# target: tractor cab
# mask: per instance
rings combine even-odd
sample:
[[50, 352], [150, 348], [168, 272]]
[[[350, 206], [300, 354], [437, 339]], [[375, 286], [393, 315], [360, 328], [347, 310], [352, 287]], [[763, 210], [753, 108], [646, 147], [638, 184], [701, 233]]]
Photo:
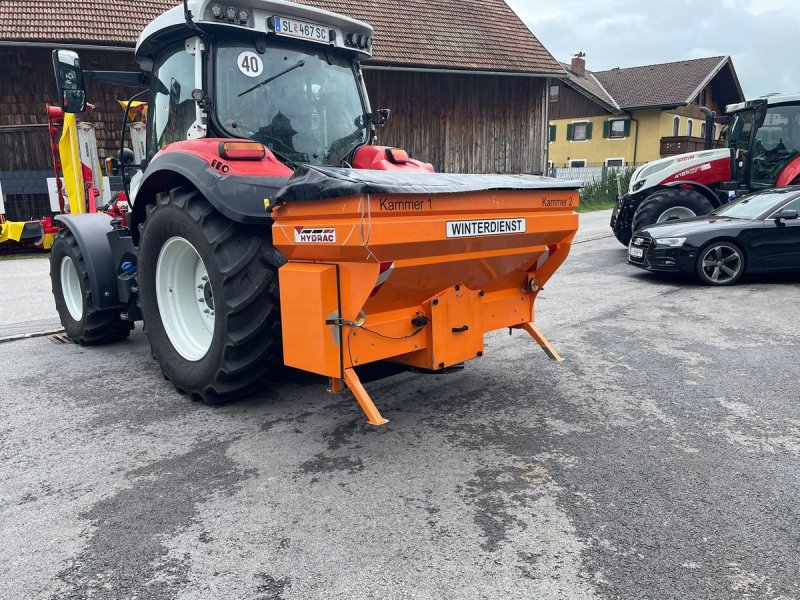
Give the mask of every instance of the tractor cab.
[[[143, 170], [155, 156], [173, 143], [208, 138], [251, 140], [265, 146], [283, 165], [350, 166], [357, 149], [373, 140], [376, 125], [383, 125], [390, 111], [384, 109], [372, 115], [361, 73], [360, 60], [371, 56], [373, 29], [365, 23], [317, 8], [286, 2], [266, 0], [188, 0], [151, 21], [139, 37], [135, 56], [144, 73], [82, 72], [76, 53], [60, 50], [53, 53], [62, 107], [68, 112], [81, 112], [85, 103], [84, 78], [150, 88], [136, 96], [148, 103], [145, 158], [134, 168]], [[116, 168], [125, 170], [124, 161], [117, 161]]]
[[730, 116], [730, 125], [728, 145], [732, 152], [732, 179], [737, 185], [738, 189], [753, 191], [791, 183], [792, 179], [778, 182], [787, 167], [800, 156], [800, 97], [774, 96], [728, 106], [726, 110]]
[[370, 111], [361, 76], [359, 60], [371, 56], [372, 28], [364, 23], [308, 6], [260, 0], [238, 0], [234, 3], [204, 0], [188, 0], [183, 7], [174, 8], [152, 22], [142, 33], [136, 49], [137, 62], [150, 74], [151, 83], [148, 142], [148, 158], [172, 142], [204, 137], [248, 139], [262, 143], [285, 162], [336, 166], [351, 159], [355, 148], [368, 142], [371, 136]]

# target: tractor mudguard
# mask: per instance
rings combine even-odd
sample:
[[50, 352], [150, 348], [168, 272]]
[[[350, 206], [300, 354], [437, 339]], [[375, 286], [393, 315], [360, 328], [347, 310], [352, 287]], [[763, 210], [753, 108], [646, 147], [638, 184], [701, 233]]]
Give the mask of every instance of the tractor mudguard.
[[136, 194], [131, 222], [132, 234], [138, 243], [138, 225], [146, 219], [146, 206], [154, 202], [157, 194], [183, 183], [191, 184], [222, 214], [233, 221], [244, 224], [268, 225], [272, 223], [269, 212], [271, 199], [288, 182], [289, 176], [270, 176], [237, 174], [235, 169], [218, 159], [212, 160], [183, 151], [170, 151], [157, 156], [149, 165], [144, 174], [144, 179]]
[[[689, 187], [707, 198], [714, 208], [719, 208], [724, 203], [718, 195], [709, 187], [701, 183], [694, 181], [683, 181], [679, 180], [677, 181], [668, 183], [663, 186], [667, 188], [684, 187]], [[654, 193], [659, 190], [655, 189], [652, 193]]]
[[90, 287], [96, 308], [100, 310], [119, 308], [123, 306], [118, 293], [117, 275], [111, 247], [107, 235], [112, 229], [111, 223], [112, 219], [109, 215], [101, 213], [92, 213], [76, 215], [58, 215], [54, 219], [63, 224], [74, 236], [79, 246], [84, 259], [89, 278]]

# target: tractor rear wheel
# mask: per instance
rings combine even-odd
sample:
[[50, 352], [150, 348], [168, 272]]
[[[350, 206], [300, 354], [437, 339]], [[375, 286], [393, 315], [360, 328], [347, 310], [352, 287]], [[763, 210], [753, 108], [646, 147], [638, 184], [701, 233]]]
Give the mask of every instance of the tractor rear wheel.
[[284, 260], [271, 244], [269, 229], [236, 224], [222, 215], [193, 187], [183, 186], [158, 195], [140, 229], [138, 284], [141, 309], [152, 352], [164, 374], [179, 390], [209, 404], [217, 404], [242, 394], [263, 378], [281, 369], [281, 333], [277, 270]]
[[695, 190], [683, 188], [666, 188], [656, 192], [642, 201], [634, 214], [632, 222], [632, 233], [654, 224], [666, 222], [671, 220], [687, 218], [710, 213], [714, 208], [710, 201], [704, 196]]
[[89, 276], [83, 254], [73, 234], [66, 228], [59, 231], [55, 238], [51, 249], [50, 264], [50, 272], [53, 296], [60, 319], [67, 335], [82, 345], [96, 344], [128, 337], [134, 324], [121, 320], [120, 310], [98, 310], [95, 305], [89, 282]]

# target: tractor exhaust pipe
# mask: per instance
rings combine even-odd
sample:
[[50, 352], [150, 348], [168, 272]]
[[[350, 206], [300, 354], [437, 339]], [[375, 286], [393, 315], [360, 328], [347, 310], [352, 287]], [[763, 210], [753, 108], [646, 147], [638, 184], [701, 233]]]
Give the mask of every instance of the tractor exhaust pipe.
[[705, 116], [705, 122], [706, 124], [704, 140], [704, 150], [712, 149], [714, 137], [715, 113], [705, 106], [701, 106], [699, 109]]

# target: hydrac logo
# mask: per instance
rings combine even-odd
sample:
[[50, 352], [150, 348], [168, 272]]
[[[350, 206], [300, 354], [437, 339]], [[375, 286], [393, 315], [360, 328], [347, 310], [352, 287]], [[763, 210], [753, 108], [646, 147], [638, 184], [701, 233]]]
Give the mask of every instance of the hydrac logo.
[[335, 228], [317, 228], [295, 227], [294, 231], [295, 243], [336, 243], [336, 232]]

